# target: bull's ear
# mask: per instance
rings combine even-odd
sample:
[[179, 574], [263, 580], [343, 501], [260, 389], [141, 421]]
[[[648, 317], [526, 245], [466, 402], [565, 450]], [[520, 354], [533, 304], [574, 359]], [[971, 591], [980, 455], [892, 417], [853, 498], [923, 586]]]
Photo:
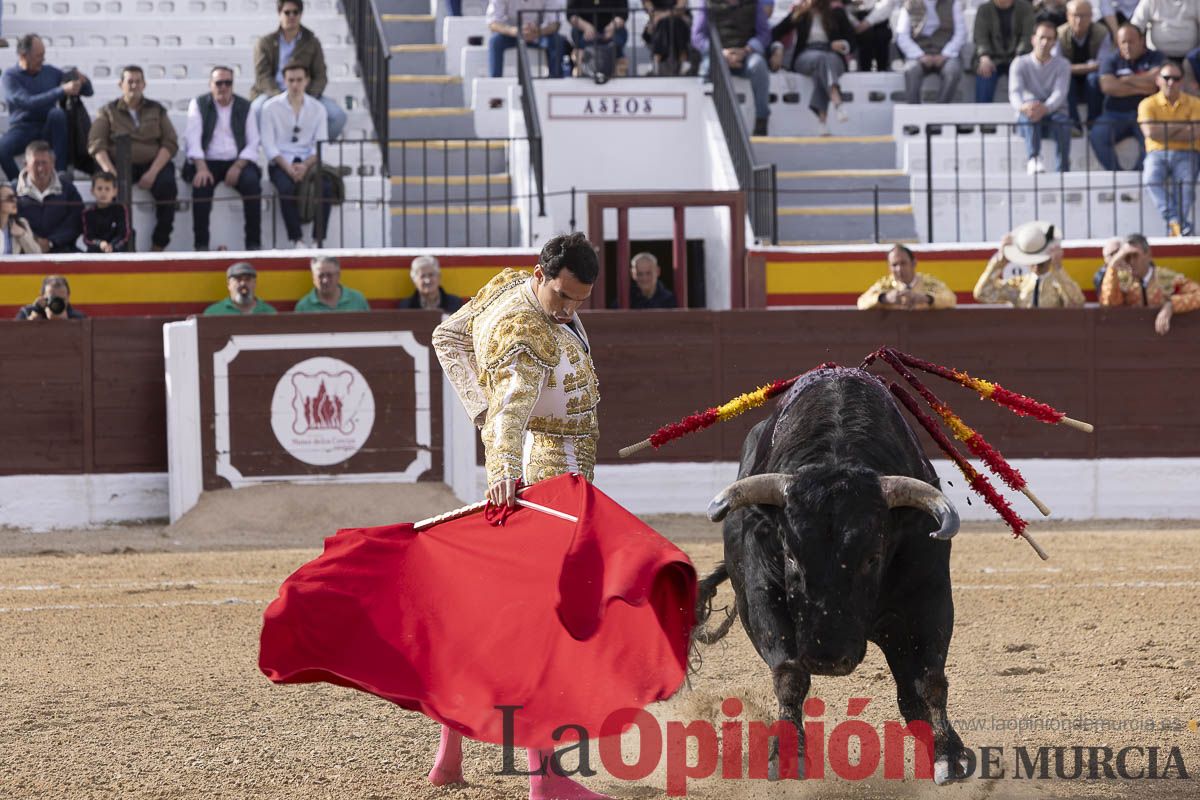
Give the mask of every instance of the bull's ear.
[[738, 480], [726, 487], [710, 504], [707, 511], [710, 520], [714, 522], [722, 521], [731, 511], [750, 505], [758, 504], [762, 505], [785, 506], [788, 489], [794, 477], [784, 473], [766, 473], [746, 477]]
[[929, 534], [931, 538], [946, 540], [951, 538], [958, 532], [960, 521], [957, 510], [944, 494], [926, 482], [907, 476], [880, 476], [881, 493], [890, 508], [903, 507], [913, 507], [924, 511], [937, 519], [939, 523], [939, 529]]

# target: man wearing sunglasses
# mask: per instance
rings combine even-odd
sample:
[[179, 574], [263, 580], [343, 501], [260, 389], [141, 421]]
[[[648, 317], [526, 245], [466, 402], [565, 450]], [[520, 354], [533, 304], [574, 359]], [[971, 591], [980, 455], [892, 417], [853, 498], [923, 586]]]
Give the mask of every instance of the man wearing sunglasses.
[[209, 222], [216, 185], [222, 183], [237, 191], [243, 198], [244, 228], [244, 249], [257, 250], [261, 245], [261, 176], [257, 164], [259, 141], [258, 124], [250, 110], [250, 102], [233, 92], [233, 71], [227, 66], [216, 66], [210, 72], [210, 93], [198, 96], [190, 102], [185, 133], [188, 160], [181, 174], [192, 185], [194, 249], [200, 251], [209, 250]]
[[1161, 91], [1142, 100], [1138, 107], [1138, 123], [1145, 138], [1146, 154], [1144, 165], [1144, 182], [1171, 236], [1191, 235], [1197, 165], [1196, 139], [1200, 131], [1200, 100], [1183, 92], [1183, 73], [1181, 68], [1169, 60], [1159, 68], [1156, 82]]
[[317, 142], [328, 139], [326, 114], [322, 104], [304, 91], [309, 83], [307, 68], [301, 64], [288, 64], [284, 69], [287, 92], [269, 99], [263, 106], [261, 135], [263, 148], [269, 163], [269, 175], [278, 192], [279, 202], [289, 241], [296, 247], [304, 246], [299, 200], [302, 184], [307, 180], [319, 180], [321, 202], [315, 219], [312, 239], [319, 243], [327, 232], [333, 194], [332, 180], [326, 175], [309, 175], [310, 171], [316, 170]]
[[305, 65], [309, 78], [308, 93], [320, 101], [326, 110], [330, 141], [337, 139], [346, 123], [346, 111], [324, 93], [327, 83], [327, 71], [321, 43], [312, 31], [300, 24], [304, 8], [303, 0], [278, 0], [279, 29], [258, 39], [254, 49], [255, 82], [250, 94], [253, 111], [261, 130], [261, 108], [268, 98], [278, 95], [287, 89], [283, 72], [284, 66], [293, 63]]

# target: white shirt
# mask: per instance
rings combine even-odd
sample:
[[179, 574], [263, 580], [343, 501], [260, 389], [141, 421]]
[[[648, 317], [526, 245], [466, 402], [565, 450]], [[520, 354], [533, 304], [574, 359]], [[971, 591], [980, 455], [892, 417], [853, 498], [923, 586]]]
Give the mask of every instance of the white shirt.
[[1198, 27], [1200, 23], [1200, 2], [1196, 0], [1140, 0], [1130, 20], [1131, 23], [1147, 33], [1149, 47], [1171, 57], [1179, 58], [1184, 56], [1198, 44]]
[[[895, 28], [897, 46], [908, 60], [916, 60], [925, 55], [923, 49], [915, 43], [911, 28], [913, 23], [906, 7], [899, 14]], [[961, 7], [957, 2], [952, 7], [954, 28], [952, 36], [942, 49], [941, 55], [951, 58], [957, 58], [966, 40], [966, 29]], [[937, 13], [935, 0], [924, 0], [926, 12], [923, 29], [918, 34], [930, 35], [938, 29], [940, 19]]]
[[202, 147], [203, 120], [197, 101], [194, 97], [189, 103], [185, 135], [187, 159], [203, 159], [217, 161], [256, 160], [260, 138], [255, 114], [248, 112], [245, 132], [246, 142], [245, 147], [239, 152], [237, 148], [231, 122], [233, 102], [226, 106], [215, 103], [217, 118], [207, 152]]
[[306, 93], [303, 97], [303, 104], [298, 115], [293, 111], [286, 92], [271, 98], [262, 106], [261, 137], [263, 149], [268, 161], [273, 161], [281, 155], [290, 163], [296, 159], [305, 160], [316, 153], [316, 142], [328, 140], [327, 113], [322, 103]]

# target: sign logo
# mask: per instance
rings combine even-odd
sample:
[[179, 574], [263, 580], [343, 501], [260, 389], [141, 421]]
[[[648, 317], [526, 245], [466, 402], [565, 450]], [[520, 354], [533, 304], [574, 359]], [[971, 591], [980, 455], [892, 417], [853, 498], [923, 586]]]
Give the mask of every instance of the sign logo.
[[598, 119], [621, 120], [646, 119], [660, 120], [667, 119], [686, 119], [687, 94], [683, 93], [671, 94], [562, 93], [551, 92], [548, 96], [548, 117], [552, 119]]
[[349, 459], [365, 444], [374, 424], [374, 398], [368, 383], [359, 371], [344, 361], [327, 357], [316, 357], [297, 363], [287, 370], [277, 383], [272, 400], [271, 414], [272, 428], [277, 439], [286, 451], [304, 463], [321, 466], [337, 464]]

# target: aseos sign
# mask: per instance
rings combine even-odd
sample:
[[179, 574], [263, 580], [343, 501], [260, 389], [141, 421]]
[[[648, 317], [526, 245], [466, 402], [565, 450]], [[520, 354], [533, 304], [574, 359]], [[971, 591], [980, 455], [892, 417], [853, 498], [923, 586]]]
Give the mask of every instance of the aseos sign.
[[548, 119], [615, 120], [620, 121], [640, 119], [653, 120], [675, 119], [682, 120], [687, 117], [687, 98], [686, 93], [631, 94], [590, 92], [586, 93], [550, 92], [548, 96]]
[[272, 399], [271, 422], [275, 436], [285, 450], [300, 461], [312, 465], [327, 466], [343, 462], [359, 451], [369, 437], [375, 419], [374, 396], [363, 375], [351, 365], [338, 359], [327, 357], [316, 357], [297, 363], [287, 370], [277, 383]]

